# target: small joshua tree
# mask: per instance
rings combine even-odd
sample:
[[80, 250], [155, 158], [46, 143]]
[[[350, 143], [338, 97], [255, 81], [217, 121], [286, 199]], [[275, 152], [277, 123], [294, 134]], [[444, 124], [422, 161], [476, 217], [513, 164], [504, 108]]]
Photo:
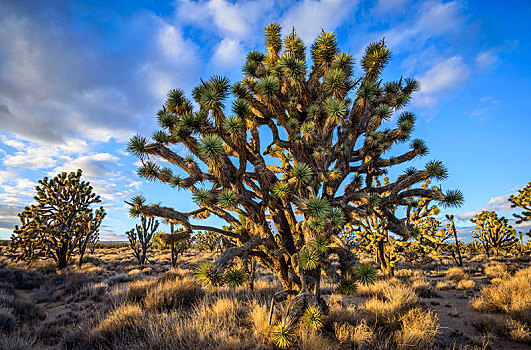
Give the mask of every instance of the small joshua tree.
[[455, 246], [451, 246], [449, 245], [450, 252], [454, 261], [458, 267], [462, 267], [463, 266], [463, 262], [462, 258], [461, 249], [462, 244], [461, 243], [458, 239], [457, 233], [454, 220], [454, 215], [446, 215], [446, 219], [450, 222], [447, 224], [446, 231], [449, 232], [454, 237], [455, 241]]
[[517, 241], [515, 230], [508, 224], [508, 220], [504, 217], [498, 218], [496, 212], [492, 211], [483, 211], [469, 220], [477, 226], [471, 235], [480, 241], [489, 257], [491, 248], [494, 252], [494, 255], [497, 256], [501, 250], [509, 250], [516, 246]]
[[[134, 256], [137, 260], [139, 265], [145, 265], [147, 258], [147, 252], [153, 243], [153, 238], [158, 229], [159, 223], [154, 217], [143, 215], [133, 209], [129, 210], [132, 217], [140, 217], [140, 224], [137, 224], [134, 229], [126, 232]], [[133, 203], [136, 203], [141, 206], [146, 200], [141, 196], [133, 198]]]
[[101, 201], [99, 196], [92, 192], [93, 188], [87, 181], [81, 181], [82, 170], [68, 174], [64, 172], [51, 179], [45, 178], [39, 181], [40, 186], [36, 186], [37, 194], [34, 198], [37, 203], [25, 208], [19, 215], [22, 225], [16, 227], [12, 236], [10, 248], [19, 253], [17, 259], [32, 261], [39, 258], [49, 258], [55, 261], [58, 269], [66, 268], [75, 252], [79, 255], [78, 266], [82, 265], [84, 254], [88, 245], [93, 244], [98, 240], [100, 225], [106, 214], [102, 207], [94, 211], [90, 206]]
[[[516, 218], [516, 223], [519, 224], [524, 222], [531, 221], [531, 181], [525, 187], [519, 190], [517, 195], [511, 195], [509, 199], [512, 208], [519, 208], [523, 210], [522, 213], [516, 213], [512, 215]], [[527, 234], [531, 237], [531, 229]]]
[[[278, 278], [284, 289], [283, 296], [293, 295], [286, 315], [287, 325], [291, 326], [299, 321], [308, 305], [323, 305], [319, 283], [323, 272], [335, 283], [350, 277], [358, 259], [337, 236], [346, 223], [357, 224], [377, 207], [385, 229], [407, 236], [411, 228], [398, 218], [394, 207], [408, 205], [419, 197], [435, 200], [446, 205], [459, 205], [463, 200], [459, 191], [442, 192], [440, 188], [422, 189], [414, 186], [430, 178], [442, 178], [448, 172], [441, 162], [430, 162], [425, 168], [402, 175], [384, 187], [377, 187], [374, 181], [388, 169], [429, 153], [422, 140], [413, 140], [408, 151], [393, 157], [388, 153], [393, 144], [408, 141], [414, 128], [415, 116], [403, 110], [420, 84], [412, 78], [383, 83], [379, 76], [392, 55], [383, 40], [369, 45], [361, 59], [362, 75], [354, 76], [354, 59], [351, 54], [339, 50], [336, 33], [322, 31], [310, 49], [312, 65], [307, 61], [303, 41], [294, 31], [282, 39], [280, 26], [272, 22], [265, 30], [266, 53], [250, 51], [243, 69], [244, 77], [232, 87], [227, 77], [215, 76], [193, 88], [192, 95], [198, 110], [180, 89], [171, 90], [157, 118], [161, 127], [153, 136], [153, 142], [138, 134], [129, 141], [128, 150], [143, 161], [137, 173], [149, 180], [157, 180], [176, 188], [190, 190], [198, 209], [188, 212], [181, 212], [168, 207], [129, 203], [137, 210], [147, 215], [173, 219], [189, 231], [207, 230], [232, 239], [236, 245], [221, 252], [208, 275], [215, 283], [237, 257], [254, 257]], [[233, 227], [233, 231], [197, 224], [189, 220], [200, 216], [216, 215]], [[191, 156], [184, 157], [172, 150], [176, 145], [187, 147]], [[162, 167], [148, 158], [156, 158], [180, 169], [176, 172], [168, 167]], [[397, 111], [397, 126], [390, 128], [383, 125]], [[231, 114], [224, 106], [232, 91], [234, 97]], [[332, 263], [332, 256], [339, 258], [339, 271]], [[247, 218], [243, 224], [238, 216]], [[371, 199], [380, 197], [377, 204]]]

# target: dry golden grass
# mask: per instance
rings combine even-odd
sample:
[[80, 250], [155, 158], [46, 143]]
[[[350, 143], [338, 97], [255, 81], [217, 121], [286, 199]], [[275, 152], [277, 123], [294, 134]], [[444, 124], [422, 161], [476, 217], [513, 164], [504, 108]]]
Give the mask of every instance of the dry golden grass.
[[165, 281], [161, 281], [148, 289], [144, 301], [145, 308], [149, 310], [168, 310], [178, 308], [189, 305], [200, 298], [203, 293], [199, 283], [194, 279], [190, 277], [186, 277], [181, 279], [166, 279]]
[[457, 287], [457, 283], [453, 281], [440, 281], [436, 283], [435, 289], [438, 290], [445, 290], [452, 289]]
[[[269, 311], [266, 304], [264, 304], [254, 301], [250, 305], [250, 309], [248, 313], [248, 318], [250, 319], [254, 336], [258, 342], [266, 344], [270, 342], [271, 336], [271, 327], [269, 324]], [[272, 323], [275, 324], [275, 320], [272, 320]]]
[[507, 265], [503, 263], [499, 262], [489, 262], [483, 265], [483, 267], [485, 275], [490, 279], [497, 278], [503, 279], [508, 273]]
[[462, 268], [457, 267], [453, 267], [449, 269], [445, 272], [445, 277], [447, 281], [451, 281], [457, 283], [467, 278], [467, 275]]
[[466, 290], [473, 289], [475, 286], [476, 285], [475, 281], [471, 280], [467, 279], [469, 280], [461, 280], [457, 285], [456, 289], [461, 290]]
[[377, 320], [381, 319], [382, 317], [388, 322], [393, 322], [398, 317], [400, 317], [401, 313], [414, 306], [417, 302], [418, 298], [412, 288], [399, 283], [395, 283], [383, 291], [383, 297], [374, 297], [366, 301], [362, 308], [368, 312]]
[[401, 319], [401, 329], [396, 332], [395, 337], [398, 349], [424, 349], [432, 344], [439, 328], [438, 316], [430, 310], [423, 310], [419, 308], [412, 308]]
[[505, 332], [508, 338], [514, 341], [518, 342], [527, 343], [531, 342], [531, 333], [530, 328], [526, 325], [516, 320], [509, 318], [505, 325]]
[[121, 304], [113, 310], [92, 329], [89, 335], [92, 341], [104, 344], [112, 344], [121, 339], [126, 337], [137, 338], [145, 336], [146, 332], [145, 321], [145, 313], [139, 305], [135, 304]]
[[519, 320], [527, 323], [531, 323], [531, 267], [526, 269], [518, 271], [513, 277], [504, 280], [496, 285], [485, 287], [480, 291], [479, 297], [472, 301], [472, 306], [477, 310], [483, 312], [496, 312], [505, 313]]

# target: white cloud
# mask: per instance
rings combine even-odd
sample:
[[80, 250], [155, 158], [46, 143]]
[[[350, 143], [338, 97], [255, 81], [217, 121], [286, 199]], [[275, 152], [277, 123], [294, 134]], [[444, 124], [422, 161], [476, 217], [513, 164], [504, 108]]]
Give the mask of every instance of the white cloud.
[[463, 61], [462, 57], [458, 56], [454, 56], [437, 63], [420, 77], [419, 81], [421, 85], [421, 92], [424, 94], [431, 94], [446, 91], [454, 87], [468, 77], [470, 70], [468, 66]]
[[352, 18], [351, 13], [357, 7], [358, 1], [340, 0], [304, 0], [289, 8], [283, 16], [280, 22], [285, 32], [289, 32], [294, 26], [298, 35], [308, 44], [312, 42], [322, 29], [328, 31], [336, 28], [348, 18]]
[[470, 69], [463, 61], [462, 57], [458, 56], [454, 56], [438, 62], [421, 76], [417, 79], [420, 83], [421, 87], [420, 93], [415, 95], [413, 101], [414, 105], [426, 107], [433, 107], [437, 102], [435, 95], [454, 89], [470, 75]]
[[213, 56], [212, 61], [213, 65], [217, 67], [221, 67], [225, 69], [232, 69], [241, 66], [243, 62], [245, 55], [243, 48], [241, 46], [239, 41], [225, 38], [218, 45]]
[[241, 1], [234, 3], [223, 0], [194, 1], [186, 0], [181, 0], [178, 4], [177, 16], [179, 20], [185, 23], [189, 23], [198, 24], [206, 29], [213, 30], [220, 36], [241, 39], [250, 39], [257, 31], [262, 29], [262, 23], [273, 8], [274, 2], [270, 0], [248, 1]]
[[491, 50], [487, 50], [489, 51], [484, 51], [478, 54], [476, 58], [476, 64], [478, 68], [483, 70], [486, 69], [493, 67], [499, 64], [500, 60], [497, 54], [496, 54]]

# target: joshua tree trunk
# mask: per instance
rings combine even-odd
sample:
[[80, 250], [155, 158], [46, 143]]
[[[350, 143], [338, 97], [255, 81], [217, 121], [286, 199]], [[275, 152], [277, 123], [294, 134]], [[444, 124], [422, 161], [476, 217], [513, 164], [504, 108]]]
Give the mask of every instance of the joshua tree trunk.
[[385, 241], [379, 239], [378, 244], [378, 250], [377, 248], [378, 259], [383, 274], [385, 278], [390, 278], [394, 276], [394, 267], [391, 262], [388, 254], [386, 254], [385, 245]]

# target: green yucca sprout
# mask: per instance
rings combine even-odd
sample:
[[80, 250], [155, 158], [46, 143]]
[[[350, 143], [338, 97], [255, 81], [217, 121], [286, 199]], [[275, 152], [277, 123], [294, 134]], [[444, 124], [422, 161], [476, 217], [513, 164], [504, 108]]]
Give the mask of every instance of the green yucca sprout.
[[461, 191], [459, 190], [448, 190], [445, 195], [445, 199], [441, 202], [442, 205], [446, 207], [460, 207], [464, 202], [464, 197]]
[[387, 63], [391, 57], [391, 53], [389, 49], [385, 46], [383, 41], [376, 43], [371, 43], [366, 49], [361, 61], [361, 65], [363, 69], [370, 78], [378, 76]]
[[243, 119], [244, 118], [249, 114], [249, 106], [247, 101], [242, 99], [238, 99], [233, 102], [232, 107], [232, 111], [238, 116]]
[[182, 106], [184, 104], [186, 100], [185, 95], [183, 90], [179, 89], [173, 89], [168, 92], [168, 98], [166, 102], [166, 107], [169, 111], [174, 112], [178, 112], [178, 107]]
[[236, 206], [237, 202], [237, 197], [235, 193], [230, 189], [223, 189], [218, 195], [218, 202], [222, 207], [227, 208], [232, 208]]
[[386, 82], [384, 85], [384, 90], [386, 94], [397, 94], [400, 90], [401, 86], [400, 82], [396, 81], [389, 81], [391, 82]]
[[447, 178], [448, 176], [448, 171], [441, 161], [430, 161], [426, 164], [425, 169], [425, 170], [429, 175], [430, 177], [435, 178], [438, 180], [443, 180]]
[[279, 82], [278, 78], [270, 75], [259, 80], [256, 84], [255, 88], [257, 92], [267, 97], [271, 97], [275, 96], [278, 92], [279, 88], [279, 85], [278, 87]]
[[422, 156], [427, 155], [429, 152], [428, 148], [423, 141], [419, 139], [416, 139], [412, 141], [410, 147], [415, 150]]
[[299, 124], [298, 120], [294, 118], [290, 118], [286, 123], [286, 128], [289, 130], [296, 130], [294, 129], [298, 128]]
[[358, 281], [362, 284], [366, 286], [367, 286], [371, 285], [375, 283], [377, 278], [377, 272], [375, 268], [371, 265], [369, 264], [362, 264], [358, 266], [357, 266], [355, 270], [355, 276]]
[[221, 101], [222, 97], [220, 92], [213, 87], [208, 87], [202, 90], [199, 96], [200, 104], [210, 109], [215, 109], [213, 108], [221, 107]]
[[321, 219], [317, 218], [318, 219], [312, 219], [310, 222], [310, 229], [314, 231], [315, 232], [321, 232], [324, 230], [325, 226], [325, 222]]
[[280, 31], [281, 31], [281, 26], [274, 22], [267, 25], [265, 29], [265, 42], [266, 46], [270, 52], [279, 53], [282, 47], [282, 43]]
[[298, 81], [302, 80], [305, 76], [306, 72], [306, 66], [304, 62], [295, 58], [295, 57], [288, 54], [283, 54], [280, 58], [277, 63], [277, 67], [282, 73], [285, 77], [294, 81]]
[[367, 198], [368, 203], [371, 208], [375, 207], [379, 205], [381, 201], [381, 196], [376, 193], [370, 193]]
[[327, 92], [337, 97], [347, 94], [347, 86], [346, 82], [347, 76], [343, 70], [339, 69], [331, 69], [325, 73], [324, 78], [324, 86]]
[[335, 55], [333, 60], [332, 63], [332, 68], [338, 69], [344, 72], [347, 77], [351, 76], [353, 72], [354, 59], [352, 55], [349, 53], [340, 53]]
[[235, 134], [239, 133], [242, 129], [243, 127], [243, 123], [240, 117], [236, 116], [231, 116], [225, 120], [223, 126], [226, 132], [227, 132], [234, 135]]
[[330, 216], [332, 223], [332, 225], [336, 227], [337, 228], [343, 228], [346, 223], [346, 220], [343, 213], [341, 209], [337, 208], [333, 208]]
[[310, 106], [307, 111], [309, 117], [315, 117], [320, 113], [320, 109], [318, 105], [314, 104]]
[[287, 183], [282, 181], [277, 181], [273, 186], [272, 190], [274, 194], [278, 197], [282, 199], [287, 197], [289, 194], [289, 187]]
[[358, 91], [358, 95], [363, 98], [365, 99], [369, 99], [378, 94], [378, 89], [377, 85], [371, 82], [364, 82]]
[[317, 268], [320, 258], [320, 254], [318, 250], [314, 248], [306, 247], [299, 252], [298, 259], [299, 265], [305, 270], [311, 270]]
[[160, 130], [155, 132], [154, 131], [152, 138], [155, 142], [162, 144], [166, 144], [168, 141], [168, 136], [164, 131]]
[[223, 141], [219, 135], [215, 134], [208, 134], [202, 138], [199, 142], [199, 151], [202, 156], [208, 161], [214, 161], [218, 160], [220, 156], [224, 155]]
[[317, 251], [322, 252], [326, 251], [327, 250], [330, 243], [329, 239], [324, 235], [317, 235], [312, 242], [312, 247], [314, 247]]
[[175, 125], [176, 121], [176, 119], [174, 115], [165, 111], [160, 111], [157, 115], [157, 119], [159, 124], [162, 128], [170, 129], [171, 128]]
[[238, 82], [233, 85], [233, 92], [235, 96], [239, 99], [244, 99], [248, 92], [246, 88], [241, 82]]
[[198, 189], [192, 194], [192, 198], [194, 202], [195, 203], [199, 206], [203, 206], [208, 200], [210, 196], [210, 192], [204, 189]]
[[265, 59], [266, 55], [265, 54], [255, 50], [251, 50], [247, 55], [247, 60], [257, 62], [261, 62]]
[[224, 279], [225, 284], [226, 284], [231, 288], [235, 288], [240, 286], [244, 284], [246, 280], [246, 275], [242, 270], [235, 267], [230, 268], [225, 274]]
[[157, 179], [157, 176], [160, 170], [160, 166], [155, 163], [150, 161], [147, 161], [142, 163], [142, 165], [138, 168], [137, 173], [140, 177], [146, 178], [148, 180], [152, 181]]
[[417, 169], [414, 167], [409, 167], [405, 169], [404, 172], [407, 175], [413, 175], [416, 171], [417, 173]]
[[286, 322], [282, 321], [273, 327], [272, 334], [275, 345], [281, 348], [287, 348], [292, 342], [294, 335], [294, 329], [288, 326]]
[[170, 180], [170, 185], [174, 188], [180, 187], [181, 183], [181, 179], [182, 180], [180, 176], [173, 176]]
[[209, 85], [213, 87], [220, 95], [220, 99], [224, 99], [229, 96], [228, 95], [231, 86], [228, 78], [223, 76], [217, 75], [213, 75], [209, 81]]
[[318, 65], [322, 66], [326, 66], [333, 61], [335, 56], [338, 52], [337, 34], [330, 31], [326, 33], [323, 29], [314, 43], [311, 48], [312, 58], [314, 62]]
[[392, 112], [392, 109], [386, 104], [379, 104], [375, 110], [375, 114], [382, 119], [387, 120], [389, 120], [391, 116]]
[[336, 123], [340, 122], [346, 114], [347, 112], [347, 108], [343, 100], [331, 98], [328, 98], [324, 103], [323, 105], [326, 112], [329, 117], [330, 118]]
[[312, 135], [315, 131], [315, 123], [312, 121], [305, 121], [301, 126], [301, 132], [306, 136]]
[[294, 30], [284, 38], [284, 45], [285, 51], [297, 59], [305, 62], [305, 46], [301, 38], [297, 36]]
[[254, 77], [256, 75], [258, 68], [258, 62], [247, 60], [242, 69], [243, 74], [250, 77]]
[[136, 195], [138, 196], [134, 196], [131, 200], [132, 203], [136, 206], [140, 205], [144, 205], [146, 203], [146, 199], [145, 197], [141, 195]]
[[192, 132], [189, 128], [178, 123], [177, 127], [175, 127], [172, 133], [172, 136], [176, 141], [181, 142], [185, 141], [190, 136]]
[[308, 183], [312, 177], [313, 173], [312, 169], [306, 164], [302, 162], [298, 162], [300, 163], [295, 164], [291, 170], [290, 173], [291, 177], [297, 180], [298, 183], [301, 184]]
[[147, 144], [147, 139], [143, 136], [139, 135], [135, 135], [128, 141], [127, 150], [134, 155], [141, 158], [145, 156], [146, 154], [145, 148]]
[[355, 279], [349, 276], [345, 276], [339, 281], [338, 290], [341, 294], [347, 295], [351, 295], [355, 293], [357, 290], [357, 284]]
[[316, 330], [322, 327], [323, 325], [323, 316], [319, 309], [314, 307], [311, 307], [306, 310], [303, 318], [305, 323], [308, 328]]
[[328, 199], [317, 196], [315, 196], [308, 199], [305, 206], [305, 211], [310, 217], [323, 219], [328, 216], [332, 212], [332, 208]]
[[213, 266], [213, 263], [208, 261], [203, 261], [196, 267], [195, 274], [197, 278], [212, 286], [219, 286], [223, 285], [224, 279], [223, 281], [223, 276], [221, 272]]
[[171, 169], [167, 167], [165, 167], [160, 170], [160, 175], [164, 178], [169, 178], [173, 177], [173, 173]]

